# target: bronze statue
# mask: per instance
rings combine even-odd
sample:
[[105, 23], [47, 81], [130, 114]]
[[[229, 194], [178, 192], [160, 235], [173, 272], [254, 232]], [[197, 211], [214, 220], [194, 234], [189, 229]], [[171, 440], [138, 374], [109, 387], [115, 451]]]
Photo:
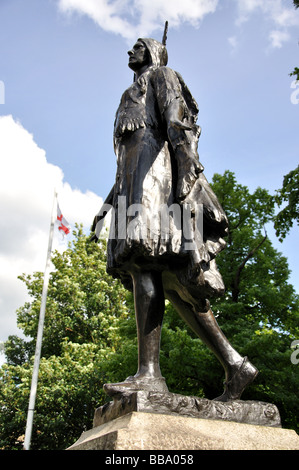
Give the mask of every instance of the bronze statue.
[[[224, 293], [224, 284], [215, 262], [216, 255], [224, 248], [228, 222], [225, 214], [203, 173], [203, 167], [199, 161], [197, 150], [200, 129], [197, 125], [198, 106], [180, 75], [167, 66], [166, 32], [162, 42], [147, 38], [140, 38], [129, 52], [129, 67], [134, 71], [134, 82], [123, 94], [116, 116], [114, 130], [114, 146], [117, 159], [117, 170], [115, 184], [105, 203], [113, 206], [113, 222], [108, 242], [107, 272], [120, 279], [127, 288], [133, 290], [138, 338], [138, 369], [135, 375], [127, 378], [121, 383], [107, 384], [103, 387], [109, 396], [137, 390], [168, 391], [165, 381], [161, 374], [159, 363], [160, 338], [166, 297], [170, 301], [185, 321], [198, 336], [214, 353], [224, 367], [226, 379], [224, 393], [215, 400], [226, 401], [239, 399], [245, 387], [253, 381], [259, 371], [246, 358], [241, 357], [234, 349], [221, 331], [211, 310], [209, 299]], [[196, 230], [196, 210], [201, 207], [202, 230]], [[165, 207], [169, 209], [166, 229], [163, 223], [161, 213]], [[189, 214], [184, 231], [181, 224], [185, 212]], [[94, 219], [93, 230], [103, 215]]]

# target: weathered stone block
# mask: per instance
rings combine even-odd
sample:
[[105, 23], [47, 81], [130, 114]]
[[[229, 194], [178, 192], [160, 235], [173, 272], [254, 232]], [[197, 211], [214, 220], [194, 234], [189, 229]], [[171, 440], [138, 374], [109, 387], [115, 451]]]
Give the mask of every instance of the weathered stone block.
[[172, 415], [138, 412], [132, 412], [119, 418], [115, 419], [82, 434], [78, 441], [67, 450], [159, 450], [252, 450], [299, 450], [299, 438], [295, 431], [278, 428], [215, 420], [201, 419]]

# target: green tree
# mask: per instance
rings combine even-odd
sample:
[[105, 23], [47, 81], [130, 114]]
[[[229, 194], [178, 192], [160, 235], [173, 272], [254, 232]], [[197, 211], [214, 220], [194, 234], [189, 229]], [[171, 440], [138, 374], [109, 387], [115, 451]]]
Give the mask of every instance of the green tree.
[[299, 166], [294, 170], [290, 171], [287, 175], [284, 176], [282, 188], [276, 192], [275, 200], [280, 208], [285, 203], [285, 207], [275, 216], [274, 221], [274, 226], [276, 230], [276, 234], [280, 241], [283, 241], [287, 234], [290, 230], [295, 220], [299, 226]]
[[[297, 394], [299, 382], [298, 372], [295, 365], [291, 363], [291, 342], [299, 336], [299, 300], [292, 285], [288, 282], [290, 274], [286, 258], [275, 250], [265, 231], [265, 227], [273, 220], [275, 200], [265, 189], [258, 188], [251, 194], [248, 188], [237, 183], [234, 173], [227, 171], [222, 175], [214, 175], [212, 186], [229, 218], [229, 228], [226, 248], [217, 258], [217, 263], [226, 285], [226, 292], [224, 297], [212, 300], [212, 309], [222, 329], [233, 345], [241, 354], [247, 355], [258, 368], [260, 373], [256, 380], [244, 393], [242, 399], [254, 399], [274, 403], [278, 406], [285, 427], [298, 429], [299, 404]], [[223, 376], [222, 369], [213, 356], [191, 332], [178, 319], [176, 314], [169, 304], [163, 330], [161, 362], [163, 366], [163, 372], [172, 391], [214, 398], [221, 391]]]
[[223, 276], [227, 291], [225, 297], [215, 300], [214, 308], [219, 314], [218, 321], [227, 336], [241, 353], [248, 355], [260, 370], [260, 374], [252, 386], [243, 396], [276, 403], [280, 410], [284, 425], [298, 429], [299, 404], [296, 391], [299, 384], [298, 372], [290, 360], [290, 343], [299, 336], [299, 300], [292, 285], [288, 283], [290, 272], [287, 261], [273, 246], [265, 232], [265, 226], [272, 220], [274, 212], [274, 199], [266, 190], [259, 188], [250, 195], [247, 187], [237, 184], [235, 177], [231, 172], [225, 172], [224, 176], [214, 175], [213, 185], [220, 201], [227, 213], [230, 223], [226, 249], [219, 255], [218, 266]]
[[[76, 440], [83, 430], [91, 427], [95, 408], [106, 401], [102, 388], [103, 384], [110, 380], [121, 380], [126, 371], [132, 372], [127, 362], [134, 361], [137, 357], [121, 353], [123, 346], [123, 332], [127, 332], [131, 316], [134, 320], [130, 296], [120, 283], [107, 275], [105, 255], [106, 249], [104, 240], [101, 244], [90, 244], [80, 228], [74, 232], [74, 241], [64, 253], [55, 252], [52, 259], [55, 268], [51, 274], [48, 292], [42, 351], [31, 449], [63, 449]], [[0, 393], [1, 410], [0, 431], [0, 448], [21, 449], [25, 430], [35, 345], [35, 340], [38, 324], [43, 278], [42, 272], [19, 276], [25, 282], [32, 299], [17, 311], [18, 325], [31, 340], [25, 341], [15, 336], [10, 337], [5, 344], [7, 363], [1, 368]], [[120, 354], [125, 359], [115, 361]]]

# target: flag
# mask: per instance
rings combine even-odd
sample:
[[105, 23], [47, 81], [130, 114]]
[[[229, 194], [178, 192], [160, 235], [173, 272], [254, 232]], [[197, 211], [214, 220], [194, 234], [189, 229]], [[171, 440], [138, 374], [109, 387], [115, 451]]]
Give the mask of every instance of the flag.
[[58, 227], [59, 231], [64, 232], [62, 233], [66, 235], [70, 233], [70, 225], [64, 217], [61, 211], [58, 202], [57, 204], [57, 219], [59, 223]]

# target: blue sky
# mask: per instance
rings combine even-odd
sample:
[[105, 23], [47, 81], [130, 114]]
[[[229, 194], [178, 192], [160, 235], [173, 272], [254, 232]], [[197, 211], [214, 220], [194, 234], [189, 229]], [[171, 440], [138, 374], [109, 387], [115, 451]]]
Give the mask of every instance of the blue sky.
[[[253, 191], [259, 186], [266, 188], [272, 193], [282, 185], [283, 176], [298, 165], [299, 134], [298, 129], [299, 101], [299, 85], [288, 75], [299, 62], [299, 10], [294, 10], [292, 0], [187, 0], [183, 1], [137, 0], [0, 0], [1, 29], [0, 82], [5, 93], [0, 105], [0, 200], [2, 215], [0, 253], [0, 341], [5, 341], [8, 335], [17, 333], [15, 309], [23, 304], [27, 294], [17, 277], [21, 273], [44, 269], [53, 188], [58, 186], [61, 208], [69, 223], [82, 222], [87, 230], [101, 203], [114, 183], [116, 166], [112, 137], [114, 117], [122, 92], [132, 83], [132, 73], [127, 64], [127, 51], [139, 36], [162, 39], [164, 20], [169, 20], [168, 44], [169, 66], [181, 73], [199, 105], [199, 123], [203, 130], [199, 145], [199, 156], [209, 180], [215, 172], [223, 173], [227, 169], [234, 172], [239, 183], [246, 185]], [[294, 228], [283, 244], [279, 243], [270, 229], [269, 234], [276, 248], [287, 257], [292, 271], [291, 282], [299, 293], [298, 226]], [[62, 250], [66, 243], [57, 237], [55, 246]]]

